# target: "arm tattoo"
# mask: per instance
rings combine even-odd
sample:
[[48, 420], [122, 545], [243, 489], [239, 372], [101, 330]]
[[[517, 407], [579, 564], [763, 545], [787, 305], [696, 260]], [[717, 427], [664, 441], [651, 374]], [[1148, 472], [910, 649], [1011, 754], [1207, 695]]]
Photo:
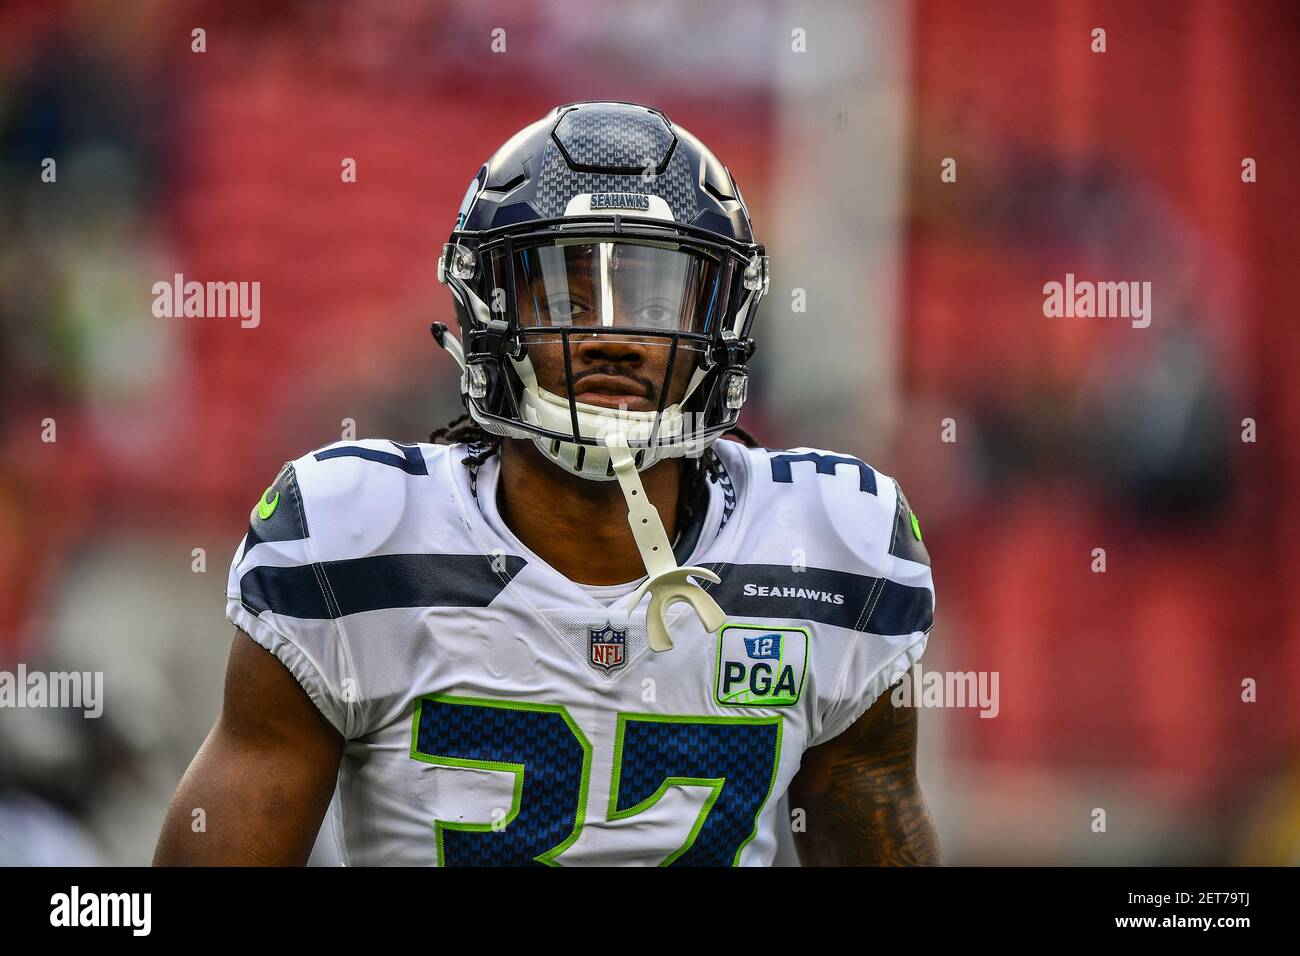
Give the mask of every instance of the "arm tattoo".
[[894, 706], [888, 690], [851, 727], [838, 737], [805, 753], [803, 763], [790, 788], [790, 807], [806, 811], [806, 832], [794, 834], [799, 856], [804, 865], [936, 865], [940, 863], [937, 833], [925, 803], [916, 774], [917, 708]]

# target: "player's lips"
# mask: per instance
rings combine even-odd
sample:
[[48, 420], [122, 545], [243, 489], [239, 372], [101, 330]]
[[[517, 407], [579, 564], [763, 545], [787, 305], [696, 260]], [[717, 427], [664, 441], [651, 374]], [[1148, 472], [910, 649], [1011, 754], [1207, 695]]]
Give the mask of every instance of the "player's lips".
[[583, 377], [576, 387], [577, 391], [575, 397], [577, 401], [611, 408], [625, 407], [629, 410], [652, 410], [656, 407], [648, 398], [644, 387], [630, 378], [600, 374], [594, 374]]

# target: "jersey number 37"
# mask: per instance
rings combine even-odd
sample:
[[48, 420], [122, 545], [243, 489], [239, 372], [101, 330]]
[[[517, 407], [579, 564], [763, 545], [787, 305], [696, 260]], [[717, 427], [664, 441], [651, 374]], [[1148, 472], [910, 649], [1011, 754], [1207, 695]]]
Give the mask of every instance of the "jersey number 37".
[[[560, 865], [556, 859], [578, 839], [586, 816], [592, 752], [591, 744], [563, 706], [435, 695], [416, 700], [410, 757], [439, 766], [506, 771], [515, 775], [511, 808], [490, 822], [434, 821], [439, 866], [479, 866]], [[684, 842], [662, 861], [661, 865], [734, 866], [757, 830], [758, 818], [774, 787], [783, 731], [780, 716], [670, 716], [658, 714], [619, 713], [608, 816], [610, 822], [636, 816], [655, 805], [672, 786], [698, 786], [710, 791]]]

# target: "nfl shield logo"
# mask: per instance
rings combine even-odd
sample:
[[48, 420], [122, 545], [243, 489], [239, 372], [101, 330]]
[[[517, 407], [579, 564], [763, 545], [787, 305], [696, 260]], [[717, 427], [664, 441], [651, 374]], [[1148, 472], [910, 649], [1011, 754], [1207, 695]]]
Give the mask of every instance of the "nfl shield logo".
[[615, 630], [608, 621], [603, 628], [589, 627], [589, 663], [608, 672], [623, 665], [625, 661], [626, 630]]

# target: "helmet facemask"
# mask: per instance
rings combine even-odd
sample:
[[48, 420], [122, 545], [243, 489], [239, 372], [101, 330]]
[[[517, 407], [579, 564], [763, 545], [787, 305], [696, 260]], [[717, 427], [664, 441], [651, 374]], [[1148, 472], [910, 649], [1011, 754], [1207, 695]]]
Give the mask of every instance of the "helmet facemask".
[[712, 244], [587, 230], [575, 235], [571, 229], [484, 243], [473, 260], [473, 282], [456, 281], [455, 270], [470, 271], [467, 249], [448, 246], [443, 266], [460, 306], [474, 315], [474, 327], [498, 343], [494, 356], [485, 356], [483, 348], [471, 349], [464, 389], [471, 416], [490, 433], [532, 439], [544, 456], [569, 472], [593, 480], [613, 480], [616, 474], [603, 440], [614, 429], [624, 434], [639, 471], [670, 457], [697, 456], [736, 422], [747, 391], [748, 323], [766, 286], [766, 259]]

